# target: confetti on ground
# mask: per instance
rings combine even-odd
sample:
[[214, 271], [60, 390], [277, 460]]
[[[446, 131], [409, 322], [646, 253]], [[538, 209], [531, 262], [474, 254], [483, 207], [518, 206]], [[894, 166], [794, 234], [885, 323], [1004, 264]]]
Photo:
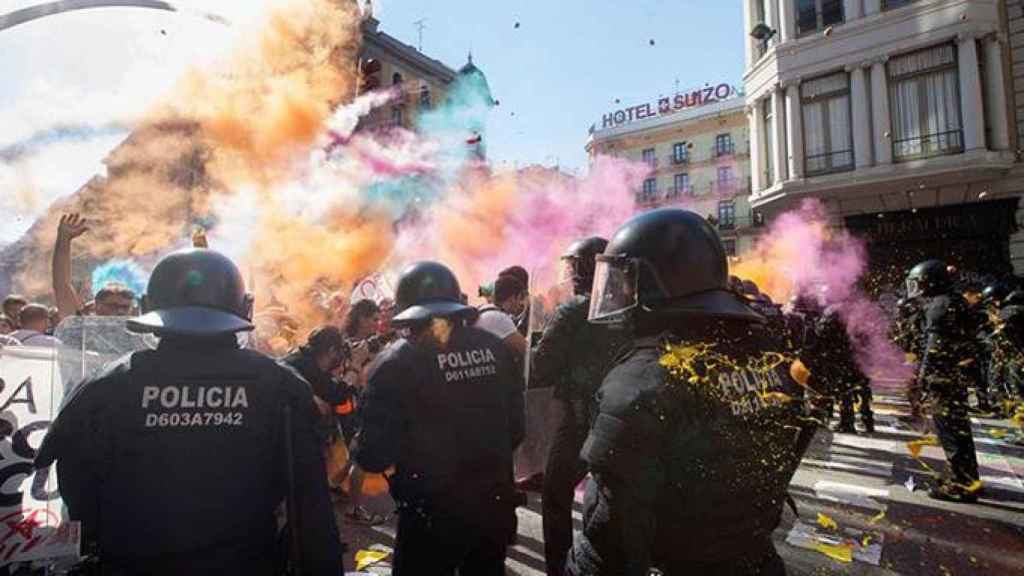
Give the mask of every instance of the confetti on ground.
[[838, 562], [847, 563], [855, 561], [878, 566], [880, 563], [884, 540], [884, 535], [880, 533], [870, 533], [852, 528], [841, 528], [840, 533], [820, 531], [815, 525], [802, 523], [798, 520], [788, 534], [786, 538], [786, 543], [799, 548], [816, 551]]
[[905, 488], [906, 487], [909, 492], [914, 492], [916, 486], [915, 484], [914, 477], [910, 476], [904, 484]]

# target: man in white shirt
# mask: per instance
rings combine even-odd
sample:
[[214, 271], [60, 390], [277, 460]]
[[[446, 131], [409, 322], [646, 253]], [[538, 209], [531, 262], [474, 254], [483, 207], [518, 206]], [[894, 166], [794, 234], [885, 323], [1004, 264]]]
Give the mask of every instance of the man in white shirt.
[[45, 306], [33, 303], [22, 308], [19, 314], [19, 321], [20, 329], [10, 334], [11, 338], [20, 342], [23, 346], [46, 347], [54, 348], [60, 346], [60, 340], [45, 333], [48, 328], [49, 316], [49, 309]]
[[512, 318], [512, 314], [525, 298], [527, 290], [518, 278], [511, 276], [501, 276], [493, 283], [493, 304], [487, 304], [479, 309], [480, 314], [475, 326], [494, 335], [503, 341], [518, 359], [524, 360], [527, 348], [527, 343], [525, 338], [518, 330]]

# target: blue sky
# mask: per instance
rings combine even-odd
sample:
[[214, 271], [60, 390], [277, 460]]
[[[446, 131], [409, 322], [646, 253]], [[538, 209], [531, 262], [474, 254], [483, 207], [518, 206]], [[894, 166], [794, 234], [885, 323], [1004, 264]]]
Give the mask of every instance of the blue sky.
[[[675, 89], [677, 79], [683, 89], [708, 82], [740, 84], [743, 64], [741, 3], [735, 0], [522, 0], [505, 2], [457, 0], [377, 0], [374, 10], [383, 30], [414, 46], [418, 42], [415, 21], [425, 17], [423, 51], [458, 69], [471, 49], [500, 103], [491, 120], [488, 150], [496, 164], [555, 164], [585, 172], [587, 128], [609, 110], [650, 101]], [[215, 58], [230, 47], [243, 26], [228, 28], [192, 15], [124, 8], [65, 13], [0, 32], [0, 152], [14, 143], [43, 133], [57, 125], [80, 124], [103, 128], [90, 138], [46, 143], [16, 163], [0, 161], [0, 214], [13, 215], [0, 220], [0, 243], [15, 239], [51, 201], [74, 191], [101, 168], [100, 160], [123, 136], [108, 127], [132, 122], [168, 90], [187, 66]], [[258, 17], [263, 5], [284, 0], [176, 0], [181, 7], [218, 12], [236, 23]], [[0, 0], [0, 13], [36, 4], [44, 0]]]
[[743, 67], [743, 24], [741, 4], [738, 0], [633, 0], [629, 2], [606, 0], [524, 0], [500, 2], [472, 0], [381, 0], [374, 5], [383, 30], [414, 46], [418, 40], [414, 22], [426, 17], [423, 46], [426, 53], [454, 66], [464, 63], [468, 49], [472, 48], [475, 63], [485, 72], [500, 106], [492, 119], [489, 152], [495, 161], [553, 164], [556, 160], [570, 169], [586, 167], [585, 145], [588, 127], [605, 113], [618, 107], [642, 103], [674, 90], [677, 78], [682, 89], [707, 82], [740, 84]]

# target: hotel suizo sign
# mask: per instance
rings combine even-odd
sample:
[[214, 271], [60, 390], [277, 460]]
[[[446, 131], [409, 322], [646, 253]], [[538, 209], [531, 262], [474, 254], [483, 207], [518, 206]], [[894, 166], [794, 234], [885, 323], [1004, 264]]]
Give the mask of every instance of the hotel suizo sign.
[[671, 114], [685, 110], [729, 99], [740, 95], [740, 91], [736, 87], [723, 83], [716, 86], [706, 86], [702, 88], [678, 94], [671, 98], [667, 97], [660, 98], [654, 103], [650, 102], [606, 113], [603, 117], [602, 124], [603, 129], [615, 127], [636, 121]]

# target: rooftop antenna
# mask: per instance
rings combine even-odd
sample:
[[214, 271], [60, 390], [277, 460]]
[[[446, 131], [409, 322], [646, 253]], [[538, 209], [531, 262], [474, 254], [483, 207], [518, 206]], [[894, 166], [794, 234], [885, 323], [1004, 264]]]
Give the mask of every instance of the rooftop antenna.
[[423, 52], [423, 31], [425, 28], [426, 17], [422, 19], [418, 20], [413, 23], [417, 29], [418, 35], [418, 51]]

